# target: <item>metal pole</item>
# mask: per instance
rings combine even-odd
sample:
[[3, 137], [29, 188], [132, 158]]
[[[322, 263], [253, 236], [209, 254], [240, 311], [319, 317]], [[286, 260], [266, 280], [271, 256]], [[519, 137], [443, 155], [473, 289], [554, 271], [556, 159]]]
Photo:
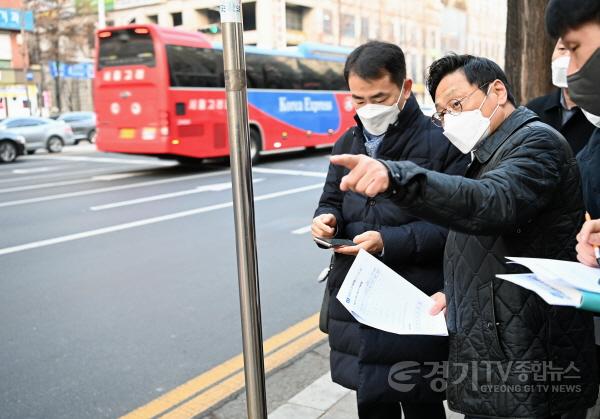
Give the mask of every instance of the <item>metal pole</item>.
[[241, 0], [223, 0], [220, 7], [223, 39], [224, 70], [227, 99], [227, 107], [235, 224], [238, 273], [243, 349], [248, 419], [267, 419], [264, 366], [256, 242], [249, 135], [246, 83], [246, 69], [243, 42], [243, 31], [241, 7]]

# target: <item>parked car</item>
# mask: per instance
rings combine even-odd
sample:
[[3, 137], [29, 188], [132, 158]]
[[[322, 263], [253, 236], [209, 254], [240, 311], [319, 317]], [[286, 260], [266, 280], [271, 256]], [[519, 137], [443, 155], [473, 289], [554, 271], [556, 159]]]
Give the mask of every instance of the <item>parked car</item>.
[[26, 150], [28, 154], [32, 154], [38, 149], [45, 148], [51, 153], [61, 152], [64, 145], [74, 145], [74, 137], [71, 127], [63, 121], [56, 121], [48, 118], [36, 117], [14, 117], [5, 119], [0, 124], [0, 130], [6, 130], [18, 135], [25, 137], [26, 143]]
[[22, 135], [18, 135], [9, 131], [4, 130], [0, 130], [0, 163], [13, 162], [19, 156], [25, 154], [26, 146], [26, 140]]
[[78, 144], [81, 140], [86, 140], [91, 143], [95, 143], [96, 137], [96, 114], [93, 112], [68, 112], [60, 115], [57, 119], [65, 122], [71, 126], [75, 140], [75, 144]]

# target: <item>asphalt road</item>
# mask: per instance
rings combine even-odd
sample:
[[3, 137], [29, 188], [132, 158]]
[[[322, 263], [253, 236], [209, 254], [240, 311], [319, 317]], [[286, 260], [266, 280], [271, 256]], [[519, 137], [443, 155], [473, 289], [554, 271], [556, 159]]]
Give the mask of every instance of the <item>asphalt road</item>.
[[[0, 418], [99, 418], [120, 416], [241, 352], [241, 341], [231, 188], [228, 166], [213, 163], [191, 169], [152, 158], [97, 153], [91, 146], [79, 145], [57, 155], [39, 154], [20, 158], [17, 162], [0, 166]], [[318, 311], [323, 287], [316, 283], [316, 277], [328, 261], [329, 253], [314, 246], [307, 229], [320, 193], [328, 163], [326, 152], [270, 157], [253, 171], [264, 338], [269, 337]]]

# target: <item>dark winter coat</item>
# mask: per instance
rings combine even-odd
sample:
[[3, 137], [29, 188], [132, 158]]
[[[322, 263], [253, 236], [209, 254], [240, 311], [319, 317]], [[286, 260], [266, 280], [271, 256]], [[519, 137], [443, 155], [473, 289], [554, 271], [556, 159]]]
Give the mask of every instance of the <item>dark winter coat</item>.
[[[522, 107], [514, 111], [475, 153], [475, 159], [464, 177], [452, 177], [425, 170], [410, 162], [388, 162], [392, 184], [388, 193], [402, 209], [414, 215], [450, 227], [444, 258], [445, 288], [450, 338], [449, 371], [447, 396], [450, 409], [479, 417], [542, 418], [593, 405], [598, 393], [592, 314], [569, 307], [550, 306], [532, 292], [497, 278], [497, 274], [527, 272], [522, 267], [506, 264], [505, 256], [516, 256], [575, 260], [575, 237], [583, 221], [583, 210], [579, 172], [570, 148], [562, 136], [550, 127], [540, 122], [534, 112]], [[573, 385], [570, 389], [551, 385]]]
[[594, 129], [594, 127], [587, 119], [579, 108], [575, 108], [574, 113], [563, 126], [562, 121], [562, 116], [563, 108], [560, 100], [562, 92], [562, 89], [557, 89], [550, 94], [533, 99], [526, 106], [538, 115], [541, 121], [551, 126], [562, 134], [570, 145], [575, 156], [586, 145]]
[[584, 202], [587, 210], [594, 219], [600, 218], [600, 128], [597, 128], [593, 133], [587, 145], [583, 148], [577, 156], [577, 159], [581, 174], [582, 180]]
[[[381, 331], [359, 324], [335, 297], [355, 257], [337, 254], [328, 279], [327, 289], [330, 293], [329, 318], [329, 332], [331, 372], [334, 381], [348, 388], [356, 389], [359, 402], [390, 401], [439, 401], [445, 398], [444, 392], [431, 390], [430, 380], [422, 377], [425, 372], [414, 377], [415, 388], [409, 392], [399, 392], [389, 386], [388, 377], [392, 366], [401, 361], [446, 361], [448, 353], [447, 337], [417, 336], [401, 336]], [[352, 192], [341, 192], [339, 186], [341, 178], [347, 171], [331, 164], [316, 215], [330, 213], [335, 216], [338, 224], [337, 237], [351, 239], [366, 231], [380, 231], [385, 248], [382, 261], [430, 296], [443, 288], [442, 259], [447, 230], [419, 219], [399, 209], [389, 200], [378, 197], [370, 199]], [[378, 157], [391, 160], [409, 160], [420, 166], [449, 173], [463, 174], [468, 160], [444, 138], [442, 134], [421, 111], [415, 99], [411, 97], [400, 114], [397, 123], [390, 126], [378, 151]], [[358, 125], [347, 131], [334, 145], [333, 154], [366, 154], [364, 135], [358, 118]]]

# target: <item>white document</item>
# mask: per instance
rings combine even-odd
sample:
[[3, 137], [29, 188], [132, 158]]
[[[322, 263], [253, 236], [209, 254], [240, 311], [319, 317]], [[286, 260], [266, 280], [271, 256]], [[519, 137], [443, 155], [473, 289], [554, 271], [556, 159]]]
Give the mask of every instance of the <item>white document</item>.
[[507, 257], [510, 261], [524, 266], [531, 270], [537, 277], [545, 282], [556, 283], [565, 283], [576, 289], [596, 293], [600, 293], [600, 268], [592, 268], [577, 262], [548, 259], [511, 257]]
[[534, 274], [528, 273], [524, 274], [513, 274], [497, 275], [497, 277], [508, 281], [534, 292], [550, 305], [567, 306], [579, 307], [582, 300], [582, 293], [567, 284], [556, 281], [543, 281]]
[[397, 334], [426, 335], [435, 335], [444, 336], [448, 335], [444, 314], [440, 313], [434, 317], [428, 313], [435, 301], [384, 264], [364, 250], [360, 250], [343, 283], [336, 297], [352, 315], [359, 322], [374, 328]]

